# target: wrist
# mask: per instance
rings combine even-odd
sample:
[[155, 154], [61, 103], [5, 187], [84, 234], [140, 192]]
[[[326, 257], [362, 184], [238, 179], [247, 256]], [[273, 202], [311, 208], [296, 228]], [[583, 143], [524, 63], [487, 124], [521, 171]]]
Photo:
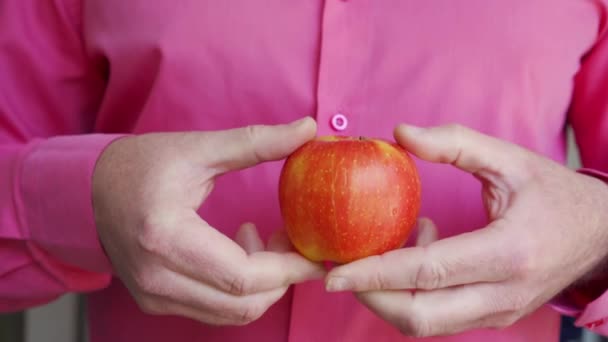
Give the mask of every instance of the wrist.
[[[585, 274], [566, 289], [563, 294], [572, 302], [583, 306], [593, 301], [602, 295], [608, 288], [608, 256], [604, 256], [596, 266], [590, 271]], [[592, 178], [594, 183], [591, 187], [597, 195], [598, 200], [594, 201], [599, 206], [595, 210], [599, 215], [597, 221], [600, 229], [606, 231], [603, 235], [608, 236], [608, 174], [592, 169], [579, 169], [577, 172], [587, 177]], [[602, 248], [603, 251], [608, 251], [608, 242]]]

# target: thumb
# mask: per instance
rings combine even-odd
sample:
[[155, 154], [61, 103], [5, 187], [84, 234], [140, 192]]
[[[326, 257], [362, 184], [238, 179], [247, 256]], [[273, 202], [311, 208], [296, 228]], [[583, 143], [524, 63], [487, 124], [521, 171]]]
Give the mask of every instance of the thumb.
[[518, 175], [523, 169], [525, 157], [529, 152], [516, 145], [508, 143], [473, 130], [459, 125], [448, 125], [429, 128], [421, 128], [403, 124], [395, 129], [394, 134], [396, 141], [407, 150], [411, 152], [418, 157], [426, 161], [451, 164], [462, 170], [475, 174], [481, 171], [489, 171], [494, 174], [503, 175]]
[[316, 135], [316, 123], [312, 118], [306, 117], [291, 123], [280, 125], [256, 125], [222, 131], [206, 133], [201, 145], [204, 149], [204, 155], [206, 166], [214, 168], [218, 174], [253, 166], [262, 162], [283, 159]]

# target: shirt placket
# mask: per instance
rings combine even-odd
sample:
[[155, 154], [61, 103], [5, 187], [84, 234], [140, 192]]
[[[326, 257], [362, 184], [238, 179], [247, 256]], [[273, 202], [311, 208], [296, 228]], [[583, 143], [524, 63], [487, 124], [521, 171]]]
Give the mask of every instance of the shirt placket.
[[324, 6], [320, 42], [317, 91], [317, 110], [316, 114], [319, 125], [319, 134], [328, 134], [351, 135], [357, 134], [361, 129], [358, 118], [362, 115], [361, 110], [362, 99], [357, 98], [360, 88], [366, 86], [362, 80], [362, 64], [362, 58], [369, 53], [371, 31], [369, 23], [370, 18], [366, 16], [369, 5], [369, 0], [327, 0]]
[[[315, 114], [318, 124], [318, 135], [359, 135], [365, 131], [360, 119], [364, 114], [365, 100], [357, 97], [360, 87], [367, 86], [360, 81], [366, 77], [362, 59], [367, 54], [370, 47], [370, 19], [366, 17], [371, 4], [371, 0], [326, 0], [322, 11], [320, 46], [318, 60], [318, 78], [316, 90], [317, 109]], [[352, 308], [352, 294], [338, 294], [326, 295], [323, 282], [312, 282], [296, 286], [293, 298], [289, 334], [289, 341], [296, 342], [325, 341], [341, 341], [348, 337], [344, 335], [347, 330], [349, 312]]]

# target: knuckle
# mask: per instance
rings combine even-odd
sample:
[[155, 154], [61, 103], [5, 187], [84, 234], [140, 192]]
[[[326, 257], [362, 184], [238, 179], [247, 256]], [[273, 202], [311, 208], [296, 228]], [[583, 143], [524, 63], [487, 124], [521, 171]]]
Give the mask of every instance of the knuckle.
[[380, 270], [383, 268], [379, 266], [383, 263], [381, 259], [384, 257], [380, 255], [372, 257], [376, 259], [378, 266], [374, 269], [372, 278], [372, 284], [370, 284], [372, 289], [390, 289], [390, 282], [386, 278], [386, 274]]
[[259, 125], [250, 125], [245, 128], [246, 136], [246, 141], [249, 146], [254, 146], [253, 151], [254, 157], [258, 162], [265, 159], [261, 154], [259, 150], [255, 148], [258, 144], [257, 143], [262, 133], [263, 126]]
[[443, 127], [444, 133], [451, 142], [454, 147], [454, 152], [440, 155], [439, 162], [454, 164], [459, 162], [459, 160], [462, 156], [464, 146], [464, 142], [470, 131], [466, 127], [459, 124], [449, 124]]
[[148, 253], [155, 255], [164, 255], [166, 248], [166, 239], [162, 237], [163, 225], [160, 219], [150, 215], [148, 215], [143, 219], [138, 233], [136, 239], [139, 248]]
[[133, 283], [135, 288], [138, 292], [143, 292], [143, 293], [147, 292], [144, 289], [148, 287], [149, 277], [147, 272], [141, 268], [137, 269], [131, 273], [131, 279]]
[[446, 283], [447, 277], [447, 271], [446, 267], [439, 262], [430, 260], [429, 258], [424, 260], [429, 260], [422, 263], [419, 267], [416, 275], [415, 282], [415, 286], [417, 289], [432, 290], [437, 289], [441, 287]]
[[230, 293], [237, 296], [245, 296], [253, 293], [253, 288], [252, 283], [247, 276], [237, 274], [227, 278], [224, 282], [225, 282], [225, 289]]
[[531, 251], [533, 249], [529, 246], [522, 245], [518, 248], [514, 249], [513, 253], [510, 258], [510, 273], [515, 277], [520, 279], [525, 278], [532, 274], [535, 274], [538, 266], [537, 263], [539, 259], [535, 257]]
[[245, 305], [240, 308], [236, 314], [236, 324], [241, 325], [246, 325], [251, 323], [255, 321], [261, 317], [264, 312], [264, 310], [261, 305], [252, 303], [252, 304]]
[[252, 143], [255, 142], [259, 134], [259, 129], [261, 128], [257, 125], [250, 125], [246, 127], [246, 137], [248, 141], [248, 142]]
[[162, 282], [156, 274], [160, 272], [151, 272], [149, 267], [143, 267], [133, 273], [132, 279], [136, 288], [137, 292], [141, 293], [145, 295], [162, 295], [164, 294]]
[[382, 272], [378, 271], [375, 271], [372, 279], [372, 283], [370, 288], [374, 289], [381, 290], [389, 289], [388, 282], [385, 278]]

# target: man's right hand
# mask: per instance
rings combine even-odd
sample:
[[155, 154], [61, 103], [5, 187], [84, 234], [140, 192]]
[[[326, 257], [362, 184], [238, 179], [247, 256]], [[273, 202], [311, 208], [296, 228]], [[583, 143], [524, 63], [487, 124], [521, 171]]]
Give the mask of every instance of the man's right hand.
[[253, 126], [217, 132], [158, 133], [122, 138], [109, 145], [99, 159], [93, 176], [93, 199], [96, 222], [100, 239], [118, 275], [127, 287], [142, 310], [147, 313], [184, 316], [214, 325], [241, 325], [250, 323], [258, 318], [284, 294], [290, 284], [323, 277], [324, 273], [322, 266], [309, 261], [289, 249], [289, 243], [285, 236], [275, 236], [265, 248], [252, 224], [243, 224], [235, 242], [210, 226], [197, 214], [197, 210], [212, 190], [215, 178], [224, 173], [253, 166], [262, 162], [284, 158], [315, 135], [316, 127], [313, 119], [307, 118], [288, 125], [266, 126]]

